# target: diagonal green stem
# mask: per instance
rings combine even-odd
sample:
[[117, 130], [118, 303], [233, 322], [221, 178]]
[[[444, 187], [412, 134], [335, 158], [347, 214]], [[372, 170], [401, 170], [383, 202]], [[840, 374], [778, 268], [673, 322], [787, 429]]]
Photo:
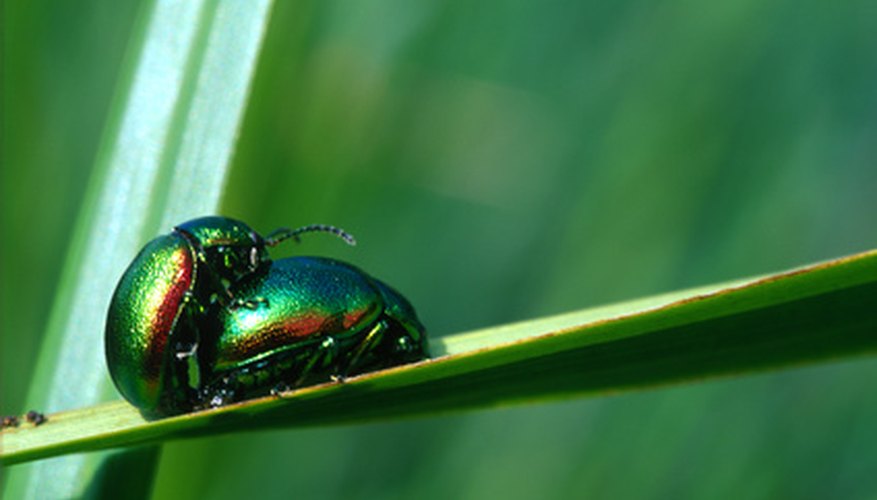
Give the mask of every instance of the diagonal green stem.
[[877, 348], [877, 250], [763, 278], [685, 291], [631, 302], [446, 337], [435, 342], [433, 360], [349, 379], [346, 383], [305, 388], [279, 398], [267, 397], [218, 409], [147, 422], [132, 406], [120, 401], [52, 415], [48, 425], [5, 431], [2, 461], [9, 464], [80, 451], [163, 442], [171, 439], [276, 427], [347, 423], [589, 394], [601, 394], [788, 366], [873, 353]]

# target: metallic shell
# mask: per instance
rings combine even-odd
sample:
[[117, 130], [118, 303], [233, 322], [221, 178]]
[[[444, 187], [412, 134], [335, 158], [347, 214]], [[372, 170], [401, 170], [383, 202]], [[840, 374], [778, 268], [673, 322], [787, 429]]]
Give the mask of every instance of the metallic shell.
[[115, 385], [127, 400], [139, 408], [157, 408], [165, 388], [170, 353], [169, 344], [186, 296], [194, 280], [194, 255], [184, 238], [173, 233], [153, 239], [143, 248], [124, 273], [114, 293], [109, 310], [105, 335], [105, 344], [108, 366]]
[[315, 343], [329, 335], [341, 339], [359, 334], [382, 314], [384, 305], [379, 287], [366, 275], [355, 267], [331, 259], [311, 257], [298, 257], [274, 261], [267, 272], [244, 282], [233, 291], [236, 297], [265, 299], [250, 306], [222, 310], [218, 315], [217, 331], [219, 335], [214, 345], [213, 369], [218, 372], [233, 369], [275, 354]]

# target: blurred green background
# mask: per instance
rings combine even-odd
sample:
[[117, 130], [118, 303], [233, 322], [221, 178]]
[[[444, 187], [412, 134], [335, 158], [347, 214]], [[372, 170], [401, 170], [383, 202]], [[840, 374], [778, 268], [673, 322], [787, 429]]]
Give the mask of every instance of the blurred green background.
[[[873, 2], [703, 2], [429, 1], [378, 0], [363, 2], [304, 0], [275, 5], [223, 204], [223, 213], [246, 220], [259, 230], [318, 222], [340, 225], [359, 237], [354, 250], [319, 236], [279, 251], [330, 254], [361, 266], [405, 292], [435, 336], [796, 266], [877, 247], [877, 195], [877, 8]], [[617, 396], [350, 427], [260, 432], [165, 445], [153, 497], [241, 498], [257, 494], [261, 498], [567, 498], [585, 494], [605, 498], [729, 497], [764, 498], [873, 498], [877, 490], [877, 402], [870, 382], [877, 380], [877, 360], [863, 359], [766, 375]], [[20, 412], [57, 283], [140, 7], [132, 2], [9, 0], [4, 4], [2, 168], [0, 172], [0, 213], [3, 237], [0, 300], [1, 413]]]

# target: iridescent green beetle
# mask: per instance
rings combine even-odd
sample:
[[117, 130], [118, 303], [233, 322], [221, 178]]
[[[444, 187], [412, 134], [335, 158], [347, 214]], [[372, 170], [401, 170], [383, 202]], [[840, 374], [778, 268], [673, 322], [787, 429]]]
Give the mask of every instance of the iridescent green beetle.
[[214, 341], [202, 345], [200, 406], [217, 406], [286, 388], [335, 379], [424, 359], [427, 355], [424, 329], [410, 303], [395, 290], [353, 266], [336, 260], [314, 257], [297, 257], [276, 260], [267, 269], [238, 282], [231, 290], [235, 297], [248, 303], [247, 307], [230, 308], [218, 306], [212, 315], [218, 335]]
[[347, 376], [427, 358], [425, 332], [411, 305], [397, 292], [353, 266], [331, 259], [303, 257], [270, 261], [264, 248], [309, 231], [328, 231], [354, 244], [352, 236], [332, 226], [314, 225], [293, 230], [281, 229], [263, 238], [241, 222], [217, 216], [190, 221], [148, 243], [125, 272], [111, 301], [106, 330], [107, 361], [113, 381], [126, 399], [149, 415], [166, 415], [225, 404], [287, 387]]
[[206, 217], [192, 220], [175, 227], [173, 232], [153, 239], [138, 254], [122, 276], [112, 298], [108, 313], [105, 337], [106, 358], [111, 377], [121, 394], [135, 406], [151, 413], [170, 413], [189, 407], [198, 392], [189, 382], [194, 367], [191, 355], [202, 341], [209, 309], [218, 304], [232, 309], [248, 305], [245, 301], [237, 300], [229, 290], [236, 282], [262, 270], [271, 263], [266, 248], [309, 231], [329, 231], [352, 243], [352, 237], [335, 227], [318, 225], [308, 226], [294, 230], [281, 229], [262, 237], [243, 222], [223, 217]]

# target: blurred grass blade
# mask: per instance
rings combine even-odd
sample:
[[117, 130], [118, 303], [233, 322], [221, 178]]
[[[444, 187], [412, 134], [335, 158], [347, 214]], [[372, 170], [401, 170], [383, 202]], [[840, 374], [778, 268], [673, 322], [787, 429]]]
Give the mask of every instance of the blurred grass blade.
[[[189, 217], [216, 212], [271, 6], [269, 0], [246, 2], [177, 0], [148, 3], [131, 47], [118, 98], [114, 105], [62, 277], [28, 399], [29, 406], [51, 412], [94, 404], [115, 395], [105, 369], [102, 338], [105, 312], [117, 279], [145, 240]], [[47, 461], [8, 473], [4, 492], [7, 498], [72, 498], [107, 490], [102, 485], [90, 483], [95, 472], [117, 470], [118, 466], [108, 467], [101, 457], [79, 457]], [[113, 459], [115, 465], [130, 461]], [[157, 456], [153, 451], [142, 456]]]
[[616, 305], [446, 337], [435, 342], [434, 360], [350, 379], [345, 383], [306, 388], [280, 398], [268, 397], [214, 410], [148, 422], [131, 406], [121, 401], [57, 414], [44, 426], [6, 431], [2, 462], [13, 463], [73, 452], [159, 442], [177, 438], [296, 425], [317, 425], [354, 422], [595, 393], [605, 393], [869, 353], [877, 351], [877, 250], [773, 276], [680, 292]]

